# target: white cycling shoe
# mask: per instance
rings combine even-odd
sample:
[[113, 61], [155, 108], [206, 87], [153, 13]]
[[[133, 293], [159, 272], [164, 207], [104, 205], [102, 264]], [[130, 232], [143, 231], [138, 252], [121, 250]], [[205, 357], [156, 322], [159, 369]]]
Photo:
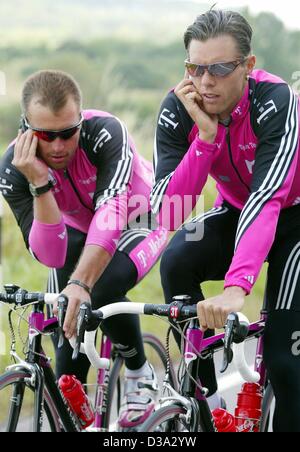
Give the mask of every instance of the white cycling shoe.
[[153, 366], [149, 364], [153, 375], [135, 378], [129, 377], [125, 377], [124, 388], [124, 396], [120, 410], [119, 415], [118, 423], [121, 430], [130, 430], [143, 424], [147, 418], [151, 415], [154, 410], [159, 388], [158, 385], [158, 381]]

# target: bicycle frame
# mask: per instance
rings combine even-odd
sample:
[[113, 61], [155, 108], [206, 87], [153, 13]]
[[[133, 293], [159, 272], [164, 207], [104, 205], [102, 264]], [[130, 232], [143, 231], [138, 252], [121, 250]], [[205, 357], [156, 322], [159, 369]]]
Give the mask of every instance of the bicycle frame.
[[[196, 351], [202, 355], [204, 359], [216, 351], [221, 350], [224, 344], [225, 333], [220, 334], [204, 339], [204, 332], [200, 330], [197, 321], [191, 320], [189, 324], [186, 335], [184, 354], [184, 359], [187, 370], [181, 388], [181, 395], [185, 398], [195, 398], [198, 402], [201, 415], [200, 418], [203, 424], [202, 427], [207, 431], [215, 431], [214, 423], [211, 412], [208, 406], [206, 396], [207, 391], [203, 388], [198, 376], [199, 358], [196, 353]], [[267, 319], [267, 315], [266, 311], [262, 311], [260, 320], [250, 325], [249, 332], [246, 341], [254, 337], [258, 337], [258, 342], [256, 352], [255, 366], [255, 371], [259, 373], [260, 377], [259, 383], [262, 388], [266, 383], [266, 369], [263, 360], [263, 353], [264, 341], [262, 332]], [[190, 378], [190, 374], [197, 384]]]
[[[29, 350], [25, 361], [20, 358], [16, 353], [12, 353], [13, 357], [20, 363], [13, 366], [9, 366], [8, 370], [13, 370], [22, 367], [29, 371], [31, 375], [31, 382], [36, 394], [36, 399], [34, 403], [34, 431], [40, 431], [43, 424], [43, 394], [45, 387], [53, 400], [55, 408], [61, 420], [64, 427], [67, 432], [81, 431], [80, 424], [69, 408], [57, 386], [57, 381], [49, 361], [44, 352], [42, 346], [42, 333], [53, 332], [58, 326], [58, 322], [56, 317], [46, 320], [44, 310], [44, 301], [33, 306], [33, 310], [29, 317]], [[91, 431], [104, 432], [108, 431], [108, 406], [107, 402], [108, 386], [110, 371], [109, 369], [100, 369], [97, 373], [97, 387], [95, 399], [95, 420], [93, 426], [87, 430]], [[107, 336], [103, 334], [100, 349], [100, 357], [111, 360], [113, 345]], [[20, 384], [15, 390], [14, 397], [22, 397], [24, 394], [24, 387]], [[15, 415], [16, 411], [10, 414]]]

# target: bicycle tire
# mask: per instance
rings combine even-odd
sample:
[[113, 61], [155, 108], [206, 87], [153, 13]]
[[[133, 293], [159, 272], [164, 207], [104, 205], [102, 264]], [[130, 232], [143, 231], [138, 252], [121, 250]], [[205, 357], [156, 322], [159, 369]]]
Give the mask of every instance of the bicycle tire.
[[272, 418], [271, 411], [272, 405], [274, 398], [274, 393], [271, 384], [268, 384], [267, 388], [266, 388], [263, 400], [262, 407], [262, 414], [260, 428], [260, 432], [269, 432], [270, 425]]
[[[107, 405], [107, 425], [105, 425], [105, 429], [109, 429], [110, 422], [113, 402], [114, 397], [115, 393], [117, 397], [117, 405], [116, 409], [119, 413], [121, 402], [121, 391], [120, 374], [122, 367], [124, 363], [124, 359], [118, 354], [111, 369], [108, 388]], [[145, 333], [143, 336], [143, 342], [149, 346], [155, 351], [158, 356], [160, 361], [162, 364], [165, 372], [167, 368], [167, 360], [165, 348], [159, 339], [155, 336], [151, 334]], [[171, 362], [170, 364], [170, 383], [176, 390], [177, 386], [177, 382], [175, 373]]]
[[107, 397], [107, 401], [106, 422], [103, 427], [109, 431], [110, 423], [114, 394], [116, 391], [117, 395], [117, 412], [119, 412], [121, 402], [120, 391], [121, 393], [120, 384], [120, 374], [124, 361], [118, 354], [115, 359], [112, 368], [110, 372], [108, 388]]
[[[7, 423], [5, 430], [7, 432], [16, 432], [19, 427], [20, 429], [20, 416], [23, 406], [25, 389], [27, 389], [34, 393], [34, 389], [25, 381], [31, 378], [31, 374], [26, 370], [19, 370], [9, 371], [0, 376], [0, 387], [1, 413], [4, 414], [4, 397], [2, 391], [12, 385], [12, 396], [9, 400]], [[61, 432], [62, 430], [58, 415], [49, 394], [45, 388], [44, 395], [44, 409], [48, 424], [51, 432]], [[4, 427], [0, 425], [1, 432]], [[21, 396], [16, 399], [18, 394]]]
[[[186, 413], [186, 408], [179, 403], [168, 405], [169, 406], [162, 407], [157, 410], [145, 421], [143, 425], [139, 427], [138, 432], [146, 432], [163, 433], [178, 432], [182, 431], [189, 432], [188, 425], [187, 425], [180, 420], [180, 416], [184, 416]], [[182, 425], [182, 430], [180, 429], [180, 425]]]

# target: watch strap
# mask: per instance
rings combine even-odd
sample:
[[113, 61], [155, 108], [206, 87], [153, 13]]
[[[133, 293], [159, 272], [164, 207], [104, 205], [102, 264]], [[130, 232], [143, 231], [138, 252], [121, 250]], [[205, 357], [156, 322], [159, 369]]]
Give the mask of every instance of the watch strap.
[[32, 196], [37, 197], [38, 197], [41, 195], [50, 191], [53, 186], [53, 184], [50, 180], [46, 185], [39, 187], [34, 186], [33, 184], [29, 184], [29, 188], [32, 195]]
[[72, 280], [72, 279], [67, 282], [67, 286], [72, 285], [76, 285], [82, 288], [83, 288], [90, 296], [92, 291], [91, 288], [89, 286], [78, 280]]

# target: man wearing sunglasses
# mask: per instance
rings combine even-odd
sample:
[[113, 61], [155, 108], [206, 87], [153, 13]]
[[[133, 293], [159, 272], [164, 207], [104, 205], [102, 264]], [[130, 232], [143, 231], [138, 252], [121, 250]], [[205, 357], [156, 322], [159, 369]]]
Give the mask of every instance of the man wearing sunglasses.
[[[268, 261], [268, 279], [266, 291], [268, 318], [266, 329], [264, 358], [277, 401], [274, 422], [274, 431], [300, 431], [300, 356], [293, 352], [300, 327], [300, 183], [299, 134], [299, 98], [283, 80], [262, 70], [254, 70], [255, 58], [251, 52], [252, 29], [244, 17], [236, 12], [212, 10], [197, 18], [185, 33], [184, 40], [187, 53], [184, 79], [167, 95], [161, 107], [157, 126], [155, 156], [155, 184], [151, 197], [152, 210], [158, 217], [160, 224], [172, 230], [178, 229], [190, 214], [210, 175], [216, 182], [218, 195], [214, 208], [183, 226], [175, 235], [164, 254], [161, 264], [162, 282], [167, 303], [171, 302], [174, 295], [188, 294], [197, 305], [201, 327], [209, 334], [211, 329], [222, 328], [229, 312], [242, 310], [246, 297], [251, 291], [257, 279], [264, 261]], [[209, 403], [213, 409], [221, 403], [217, 390], [213, 361], [208, 359], [200, 363], [201, 383], [209, 389]], [[218, 296], [205, 300], [200, 284], [212, 280], [225, 280], [224, 291]], [[171, 200], [176, 198], [184, 202], [188, 198], [191, 208], [175, 208]]]
[[[48, 292], [62, 292], [68, 296], [69, 303], [64, 326], [65, 336], [70, 339], [76, 331], [77, 315], [82, 301], [91, 301], [94, 309], [110, 303], [126, 300], [126, 295], [148, 272], [158, 259], [167, 242], [167, 231], [151, 223], [150, 193], [152, 184], [152, 165], [138, 154], [125, 126], [119, 119], [105, 112], [93, 110], [82, 111], [82, 102], [80, 88], [72, 77], [60, 71], [41, 71], [31, 76], [25, 83], [22, 95], [22, 125], [17, 138], [9, 147], [0, 164], [0, 177], [7, 188], [2, 191], [21, 229], [27, 247], [37, 260], [51, 269], [48, 284]], [[146, 361], [138, 316], [123, 315], [114, 317], [103, 323], [103, 330], [120, 350], [125, 359], [125, 394], [119, 421], [122, 430], [134, 427], [144, 421], [154, 407], [153, 399], [157, 390], [157, 382], [152, 366]], [[89, 363], [83, 355], [74, 364], [69, 342], [65, 341], [62, 348], [56, 348], [57, 378], [64, 374], [75, 374], [82, 382], [86, 381]]]

